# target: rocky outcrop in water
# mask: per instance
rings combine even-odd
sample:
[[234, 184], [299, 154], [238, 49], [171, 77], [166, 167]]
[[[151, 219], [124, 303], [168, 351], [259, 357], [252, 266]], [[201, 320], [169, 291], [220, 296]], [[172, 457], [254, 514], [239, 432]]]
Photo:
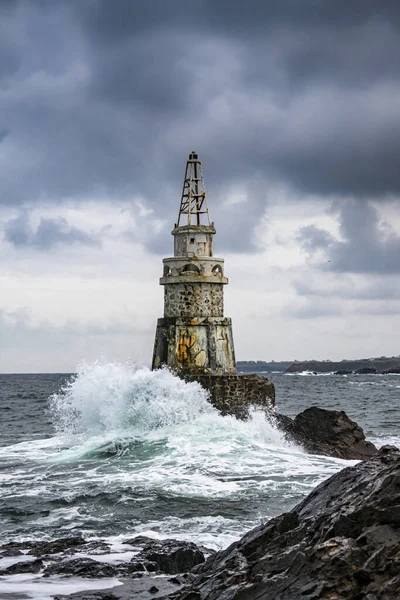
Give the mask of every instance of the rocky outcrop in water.
[[392, 447], [384, 447], [370, 460], [345, 469], [317, 487], [307, 498], [292, 510], [254, 529], [224, 551], [217, 553], [197, 568], [195, 580], [167, 598], [175, 600], [295, 600], [399, 600], [400, 583], [400, 451]]
[[[397, 600], [400, 587], [400, 451], [393, 447], [384, 447], [371, 459], [343, 470], [321, 484], [302, 502], [292, 510], [254, 529], [224, 551], [213, 554], [204, 563], [201, 551], [193, 544], [173, 540], [157, 541], [142, 537], [127, 539], [127, 545], [139, 551], [130, 562], [109, 564], [85, 556], [90, 547], [93, 552], [108, 550], [96, 546], [105, 542], [88, 542], [78, 537], [50, 542], [28, 542], [0, 547], [1, 555], [21, 557], [20, 551], [31, 550], [31, 568], [27, 562], [14, 564], [11, 573], [36, 572], [46, 564], [44, 575], [59, 577], [79, 576], [87, 578], [118, 577], [122, 585], [105, 590], [79, 592], [68, 596], [58, 596], [56, 600], [124, 600], [156, 598], [160, 600], [365, 600]], [[159, 577], [163, 573], [192, 568], [190, 573]], [[53, 555], [52, 551], [61, 548], [61, 552]]]
[[[112, 554], [110, 546], [103, 541], [88, 541], [81, 537], [72, 537], [49, 541], [12, 542], [0, 547], [0, 558], [9, 558], [16, 557], [16, 562], [0, 570], [0, 575], [4, 576], [41, 573], [44, 578], [80, 578], [89, 579], [116, 578], [125, 583], [112, 590], [77, 593], [63, 598], [110, 600], [116, 598], [126, 599], [136, 597], [144, 600], [148, 598], [157, 598], [181, 587], [190, 576], [185, 573], [206, 560], [203, 551], [193, 543], [175, 540], [156, 540], [142, 535], [126, 540], [127, 551], [136, 554], [129, 560], [118, 562], [118, 554], [113, 555], [114, 559], [105, 559], [104, 555]], [[176, 575], [173, 577], [164, 577], [167, 575]]]
[[276, 414], [277, 426], [282, 429], [288, 438], [304, 447], [307, 452], [314, 454], [318, 454], [350, 460], [365, 460], [376, 454], [377, 449], [371, 442], [367, 441], [362, 428], [348, 417], [344, 411], [333, 411], [311, 406], [292, 419], [284, 415]]
[[187, 572], [195, 566], [205, 561], [204, 555], [201, 551], [195, 544], [188, 542], [184, 542], [173, 540], [154, 540], [145, 546], [138, 556], [138, 558], [156, 564], [158, 570], [164, 573], [173, 574]]

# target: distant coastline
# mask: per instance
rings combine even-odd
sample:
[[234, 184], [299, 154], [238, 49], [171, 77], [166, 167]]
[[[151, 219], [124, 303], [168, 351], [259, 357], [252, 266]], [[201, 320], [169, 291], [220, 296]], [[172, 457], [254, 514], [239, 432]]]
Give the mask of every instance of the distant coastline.
[[275, 371], [278, 372], [284, 372], [293, 365], [294, 361], [277, 361], [279, 362], [272, 361], [268, 362], [264, 361], [236, 361], [237, 372], [248, 373], [271, 372]]
[[237, 368], [239, 372], [274, 372], [299, 373], [303, 372], [324, 373], [350, 374], [354, 373], [363, 374], [379, 374], [396, 373], [400, 374], [400, 357], [380, 357], [380, 358], [334, 361], [327, 360], [321, 361], [314, 360], [308, 361], [237, 361]]

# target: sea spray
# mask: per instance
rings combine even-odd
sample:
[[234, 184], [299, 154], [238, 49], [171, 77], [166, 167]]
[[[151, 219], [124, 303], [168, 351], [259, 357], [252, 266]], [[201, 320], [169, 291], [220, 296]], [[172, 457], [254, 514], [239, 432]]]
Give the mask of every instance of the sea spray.
[[[126, 364], [97, 362], [81, 365], [77, 373], [49, 400], [54, 436], [44, 439], [35, 439], [0, 449], [0, 459], [16, 461], [17, 466], [0, 491], [11, 512], [7, 523], [6, 537], [29, 528], [30, 537], [69, 535], [79, 530], [85, 537], [130, 537], [139, 533], [156, 537], [173, 537], [195, 541], [217, 548], [224, 547], [252, 526], [292, 506], [317, 484], [346, 463], [337, 459], [306, 455], [299, 447], [287, 442], [268, 416], [261, 411], [253, 410], [248, 421], [240, 421], [231, 416], [222, 416], [208, 401], [207, 393], [197, 384], [187, 384], [167, 370], [153, 372]], [[13, 510], [25, 515], [28, 506], [28, 516], [16, 521]]]
[[97, 361], [91, 364], [83, 363], [78, 366], [77, 374], [63, 386], [59, 393], [53, 395], [50, 399], [50, 410], [56, 431], [65, 435], [74, 436], [78, 434], [87, 436], [98, 435], [104, 433], [128, 431], [132, 434], [142, 434], [161, 427], [182, 424], [192, 421], [200, 414], [216, 412], [208, 401], [208, 393], [195, 382], [188, 383], [173, 375], [167, 368], [152, 372], [147, 368], [138, 369], [127, 364], [111, 363]]

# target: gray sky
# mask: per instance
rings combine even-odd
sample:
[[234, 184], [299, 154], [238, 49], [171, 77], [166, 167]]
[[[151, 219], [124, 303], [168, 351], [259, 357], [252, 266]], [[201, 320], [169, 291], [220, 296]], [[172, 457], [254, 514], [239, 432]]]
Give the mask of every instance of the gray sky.
[[210, 0], [133, 2], [129, 0], [0, 0], [0, 372], [73, 370], [80, 359], [150, 360], [156, 319], [162, 315], [161, 258], [172, 253], [171, 229], [177, 217], [185, 160], [192, 149], [198, 150], [203, 163], [210, 210], [217, 229], [216, 250], [225, 257], [230, 284], [226, 289], [226, 314], [233, 318], [237, 359], [347, 358], [400, 354], [400, 167], [400, 4], [394, 1], [350, 0], [346, 2], [279, 0]]

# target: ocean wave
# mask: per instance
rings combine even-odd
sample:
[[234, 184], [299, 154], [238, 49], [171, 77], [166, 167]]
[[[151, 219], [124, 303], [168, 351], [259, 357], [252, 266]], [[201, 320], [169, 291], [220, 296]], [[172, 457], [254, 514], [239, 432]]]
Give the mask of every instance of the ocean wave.
[[151, 371], [147, 368], [138, 369], [129, 365], [96, 361], [91, 364], [83, 363], [78, 367], [76, 375], [69, 380], [59, 392], [50, 398], [50, 411], [56, 431], [64, 436], [73, 438], [78, 435], [89, 437], [113, 431], [136, 433], [140, 436], [149, 431], [161, 428], [190, 422], [202, 414], [216, 412], [208, 401], [208, 394], [197, 382], [186, 382], [175, 376], [167, 369]]
[[299, 372], [287, 373], [285, 371], [284, 375], [293, 376], [331, 376], [336, 374], [336, 372], [317, 373], [317, 372], [309, 370]]

